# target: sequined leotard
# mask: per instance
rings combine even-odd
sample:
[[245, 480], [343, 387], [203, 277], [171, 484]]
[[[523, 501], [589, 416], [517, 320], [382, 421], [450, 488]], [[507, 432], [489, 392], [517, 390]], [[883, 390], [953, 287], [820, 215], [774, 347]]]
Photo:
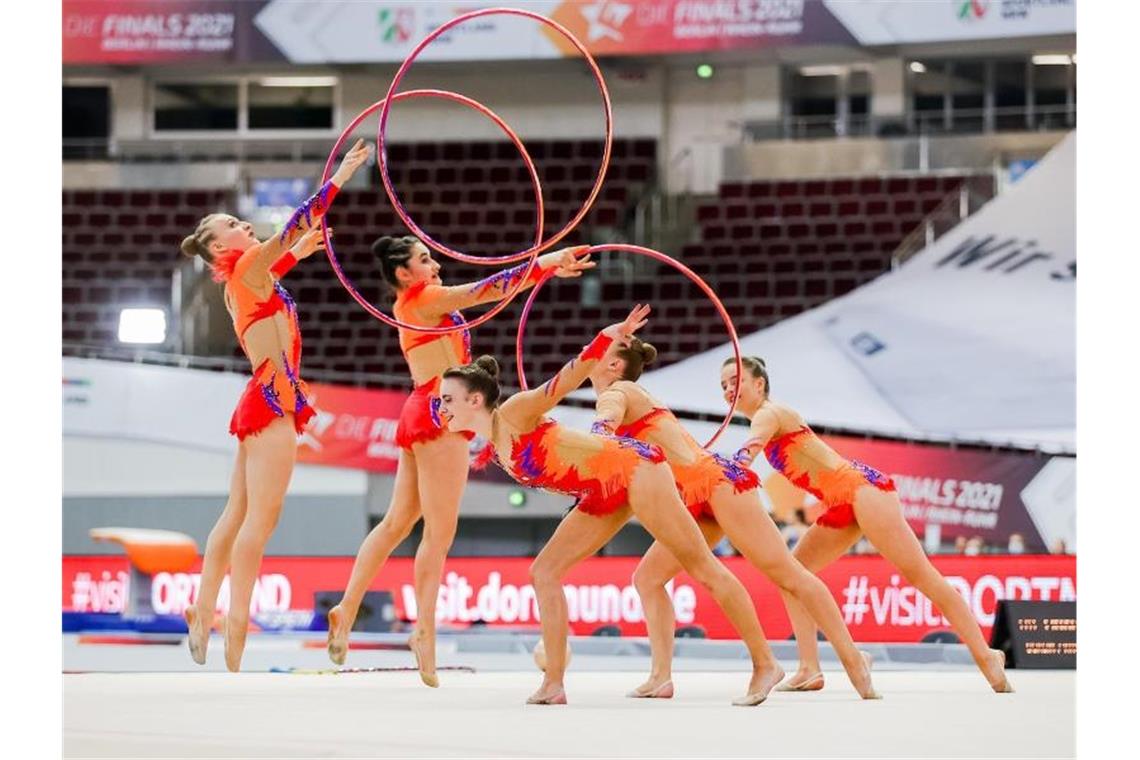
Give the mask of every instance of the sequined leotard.
[[302, 343], [295, 301], [279, 281], [298, 261], [286, 249], [326, 213], [338, 190], [335, 184], [328, 182], [296, 211], [278, 236], [244, 250], [232, 250], [216, 256], [211, 264], [215, 280], [224, 283], [225, 300], [239, 342], [253, 369], [253, 374], [235, 409], [230, 422], [230, 432], [242, 440], [261, 431], [276, 419], [292, 413], [295, 430], [299, 433], [315, 413], [308, 400], [308, 388], [300, 373]]
[[791, 411], [767, 402], [753, 417], [753, 437], [734, 455], [734, 460], [747, 467], [762, 449], [769, 463], [795, 485], [816, 497], [826, 509], [815, 522], [826, 527], [842, 528], [856, 523], [854, 500], [859, 488], [869, 485], [887, 493], [896, 490], [893, 480], [874, 468], [860, 462], [846, 460], [825, 443]]
[[598, 395], [596, 420], [592, 432], [635, 438], [655, 445], [661, 448], [672, 471], [682, 500], [694, 518], [715, 519], [709, 501], [714, 489], [723, 484], [731, 484], [738, 494], [760, 487], [759, 479], [753, 471], [719, 455], [708, 452], [693, 438], [670, 411], [634, 382], [618, 381]]
[[661, 463], [665, 457], [659, 447], [631, 438], [621, 438], [586, 433], [568, 428], [545, 416], [561, 399], [581, 385], [597, 362], [605, 353], [612, 339], [600, 333], [581, 353], [541, 387], [514, 395], [493, 413], [491, 440], [497, 462], [519, 483], [577, 497], [576, 508], [590, 515], [608, 515], [628, 504], [628, 488], [634, 472], [642, 462]]
[[[447, 432], [446, 424], [440, 417], [438, 392], [442, 373], [452, 367], [468, 363], [472, 360], [470, 333], [465, 329], [445, 334], [429, 334], [400, 329], [399, 334], [401, 348], [416, 386], [402, 408], [396, 435], [397, 445], [409, 451], [413, 444], [434, 440]], [[410, 324], [434, 327], [452, 326], [466, 323], [460, 309], [500, 300], [510, 293], [527, 268], [525, 264], [501, 271], [475, 283], [455, 286], [445, 286], [424, 281], [402, 290], [397, 296], [393, 311], [397, 319]], [[537, 261], [522, 288], [530, 288], [550, 272]], [[470, 439], [474, 434], [464, 433]]]

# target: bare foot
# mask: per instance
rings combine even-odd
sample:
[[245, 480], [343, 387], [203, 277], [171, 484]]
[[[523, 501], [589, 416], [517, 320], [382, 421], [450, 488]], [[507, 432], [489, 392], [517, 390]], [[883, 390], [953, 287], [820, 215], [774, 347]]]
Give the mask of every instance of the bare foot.
[[[542, 639], [539, 639], [532, 653], [533, 659], [539, 670], [545, 672], [547, 662], [544, 643]], [[572, 660], [572, 651], [568, 640], [565, 645], [565, 665], [567, 668]]]
[[408, 645], [415, 657], [420, 676], [424, 684], [432, 688], [438, 688], [439, 680], [435, 670], [435, 643], [434, 638], [417, 628], [408, 639]]
[[824, 674], [818, 669], [811, 669], [801, 666], [792, 677], [778, 686], [775, 690], [783, 692], [802, 692], [823, 690], [825, 683]]
[[248, 624], [244, 622], [240, 624], [236, 624], [227, 616], [223, 633], [224, 643], [224, 656], [227, 669], [231, 672], [239, 672], [245, 644]]
[[352, 623], [340, 605], [336, 605], [329, 610], [328, 616], [328, 626], [327, 649], [330, 660], [337, 665], [344, 665], [348, 649], [348, 638]]
[[744, 697], [733, 700], [733, 704], [737, 706], [757, 706], [766, 700], [770, 692], [785, 676], [785, 672], [775, 661], [770, 666], [763, 668], [754, 668], [753, 674], [749, 687], [749, 691]]
[[544, 679], [541, 687], [527, 699], [526, 703], [536, 705], [566, 705], [567, 701], [563, 684], [559, 682], [551, 682]]
[[674, 687], [670, 677], [655, 677], [651, 675], [649, 679], [644, 683], [625, 695], [630, 698], [648, 698], [669, 699], [674, 696]]
[[184, 612], [184, 618], [188, 627], [188, 645], [193, 661], [200, 665], [205, 664], [210, 632], [210, 624], [201, 617], [196, 606], [190, 606]]
[[1014, 690], [1005, 673], [1005, 654], [1002, 650], [990, 649], [982, 670], [987, 680], [996, 693], [1013, 693]]
[[871, 674], [873, 659], [868, 652], [860, 650], [860, 654], [863, 661], [864, 667], [861, 673], [855, 674], [851, 679], [854, 686], [862, 699], [871, 700], [882, 699], [882, 697], [874, 688], [872, 681]]

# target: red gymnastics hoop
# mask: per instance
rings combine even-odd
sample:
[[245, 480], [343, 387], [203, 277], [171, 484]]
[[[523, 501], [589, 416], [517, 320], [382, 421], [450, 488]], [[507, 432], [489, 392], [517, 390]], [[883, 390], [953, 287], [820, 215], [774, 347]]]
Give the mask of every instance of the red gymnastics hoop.
[[[390, 96], [395, 100], [416, 97], [436, 97], [464, 104], [487, 116], [508, 136], [518, 149], [529, 171], [535, 192], [538, 217], [536, 222], [535, 247], [531, 249], [529, 262], [514, 288], [498, 303], [485, 313], [469, 322], [465, 321], [449, 327], [429, 327], [408, 324], [384, 313], [362, 296], [344, 272], [337, 258], [325, 217], [321, 218], [321, 228], [326, 254], [338, 279], [353, 298], [372, 316], [393, 327], [428, 334], [446, 334], [476, 327], [488, 321], [508, 306], [525, 285], [536, 264], [540, 251], [539, 245], [544, 231], [544, 205], [540, 181], [533, 162], [520, 138], [501, 117], [479, 102], [454, 92], [439, 90], [413, 90]], [[321, 178], [322, 186], [331, 175], [336, 158], [344, 143], [363, 120], [389, 102], [384, 100], [371, 105], [363, 111], [344, 129], [331, 150]]]
[[[587, 254], [604, 251], [618, 251], [643, 255], [664, 263], [668, 264], [686, 276], [703, 291], [713, 304], [723, 321], [730, 337], [734, 353], [736, 370], [736, 382], [732, 401], [724, 420], [703, 448], [708, 449], [714, 444], [731, 422], [739, 396], [742, 379], [742, 357], [737, 333], [727, 310], [719, 298], [707, 283], [688, 267], [671, 257], [652, 249], [632, 244], [602, 244], [589, 247]], [[528, 390], [523, 359], [523, 345], [525, 330], [530, 312], [539, 292], [549, 279], [549, 274], [535, 285], [524, 306], [520, 318], [516, 341], [516, 359], [519, 382], [522, 390]]]
[[[378, 163], [383, 186], [399, 218], [429, 248], [460, 261], [480, 265], [513, 263], [549, 249], [570, 233], [589, 211], [601, 190], [610, 160], [613, 134], [612, 113], [610, 97], [599, 67], [584, 45], [567, 29], [552, 19], [530, 11], [508, 8], [486, 8], [460, 15], [438, 27], [420, 42], [403, 62], [393, 78], [380, 110], [377, 144]], [[391, 101], [398, 99], [394, 94], [409, 67], [429, 44], [450, 29], [465, 21], [483, 16], [504, 14], [525, 17], [538, 21], [557, 31], [581, 53], [590, 67], [602, 97], [605, 116], [605, 139], [603, 157], [593, 188], [578, 213], [560, 230], [546, 241], [539, 240], [533, 248], [508, 255], [488, 257], [474, 256], [454, 250], [433, 239], [411, 219], [396, 193], [389, 176], [386, 148], [386, 129]]]

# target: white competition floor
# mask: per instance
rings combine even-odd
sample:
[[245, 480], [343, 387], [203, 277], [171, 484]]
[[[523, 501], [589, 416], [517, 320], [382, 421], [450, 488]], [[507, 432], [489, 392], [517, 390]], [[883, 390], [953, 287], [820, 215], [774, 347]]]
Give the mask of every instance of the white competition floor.
[[[562, 707], [524, 706], [523, 701], [541, 680], [528, 655], [517, 651], [463, 652], [440, 639], [439, 666], [470, 666], [477, 672], [441, 671], [441, 689], [427, 689], [412, 671], [318, 674], [311, 671], [331, 668], [321, 649], [304, 649], [296, 639], [251, 635], [242, 674], [220, 672], [221, 640], [214, 636], [206, 668], [194, 667], [182, 645], [115, 646], [83, 644], [73, 635], [64, 637], [64, 751], [66, 757], [820, 757], [1074, 757], [1075, 748], [1075, 671], [1010, 671], [1016, 694], [994, 695], [973, 667], [945, 662], [900, 664], [876, 653], [875, 680], [883, 701], [861, 702], [841, 674], [828, 665], [826, 690], [811, 694], [776, 693], [759, 708], [737, 708], [729, 702], [747, 686], [747, 663], [733, 657], [679, 656], [675, 673], [676, 697], [671, 700], [629, 700], [622, 695], [644, 675], [649, 660], [641, 654], [588, 655], [589, 642], [580, 642], [567, 679], [569, 705]], [[406, 667], [412, 663], [408, 651], [351, 651], [348, 668]], [[776, 649], [786, 670], [794, 667], [784, 646]], [[310, 670], [270, 673], [270, 668]]]

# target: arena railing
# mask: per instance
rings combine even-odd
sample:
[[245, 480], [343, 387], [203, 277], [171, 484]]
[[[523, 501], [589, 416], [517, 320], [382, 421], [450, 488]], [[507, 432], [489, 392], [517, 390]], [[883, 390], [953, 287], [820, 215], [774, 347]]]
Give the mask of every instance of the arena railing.
[[[243, 374], [249, 373], [249, 363], [243, 358], [195, 356], [139, 348], [62, 343], [62, 354], [66, 357], [94, 359]], [[1076, 452], [1062, 449], [1028, 448], [1017, 444], [1002, 445], [994, 442], [934, 435], [918, 436], [911, 434], [893, 434], [817, 424], [812, 428], [825, 435], [838, 435], [868, 439], [946, 445], [953, 449], [965, 449], [995, 451], [1032, 451], [1041, 456], [1057, 454], [1070, 455]], [[404, 375], [357, 372], [344, 372], [306, 367], [305, 374], [307, 380], [322, 383], [408, 390], [409, 378]], [[679, 419], [717, 423], [723, 420], [722, 415], [676, 409], [675, 413]], [[594, 409], [594, 401], [570, 396], [562, 402], [565, 406], [588, 409]], [[738, 417], [732, 424], [746, 426], [748, 421]], [[519, 389], [503, 388], [509, 394]]]
[[92, 139], [63, 139], [63, 160], [108, 160], [118, 163], [151, 163], [250, 162], [309, 162], [322, 163], [328, 158], [329, 139], [253, 139], [228, 137], [222, 138], [130, 140], [119, 140], [108, 137]]
[[[250, 370], [249, 362], [245, 358], [221, 356], [198, 356], [124, 346], [97, 345], [70, 343], [64, 342], [62, 346], [62, 355], [66, 357], [125, 362], [221, 372], [234, 372], [240, 374], [248, 374]], [[362, 387], [407, 388], [410, 383], [408, 376], [404, 375], [357, 371], [347, 372], [318, 367], [306, 366], [304, 372], [305, 379], [314, 382]]]
[[985, 178], [975, 176], [967, 178], [958, 189], [950, 193], [928, 214], [924, 217], [920, 224], [903, 239], [891, 257], [891, 268], [896, 269], [914, 255], [931, 244], [978, 211], [995, 196], [994, 183]]
[[742, 141], [833, 139], [839, 137], [871, 137], [890, 138], [943, 135], [987, 134], [1002, 131], [1029, 131], [1071, 129], [1076, 127], [1076, 103], [1055, 106], [1015, 107], [997, 107], [989, 109], [943, 109], [913, 112], [899, 117], [880, 117], [864, 114], [849, 115], [787, 116], [777, 120], [756, 120], [735, 123], [740, 128]]

